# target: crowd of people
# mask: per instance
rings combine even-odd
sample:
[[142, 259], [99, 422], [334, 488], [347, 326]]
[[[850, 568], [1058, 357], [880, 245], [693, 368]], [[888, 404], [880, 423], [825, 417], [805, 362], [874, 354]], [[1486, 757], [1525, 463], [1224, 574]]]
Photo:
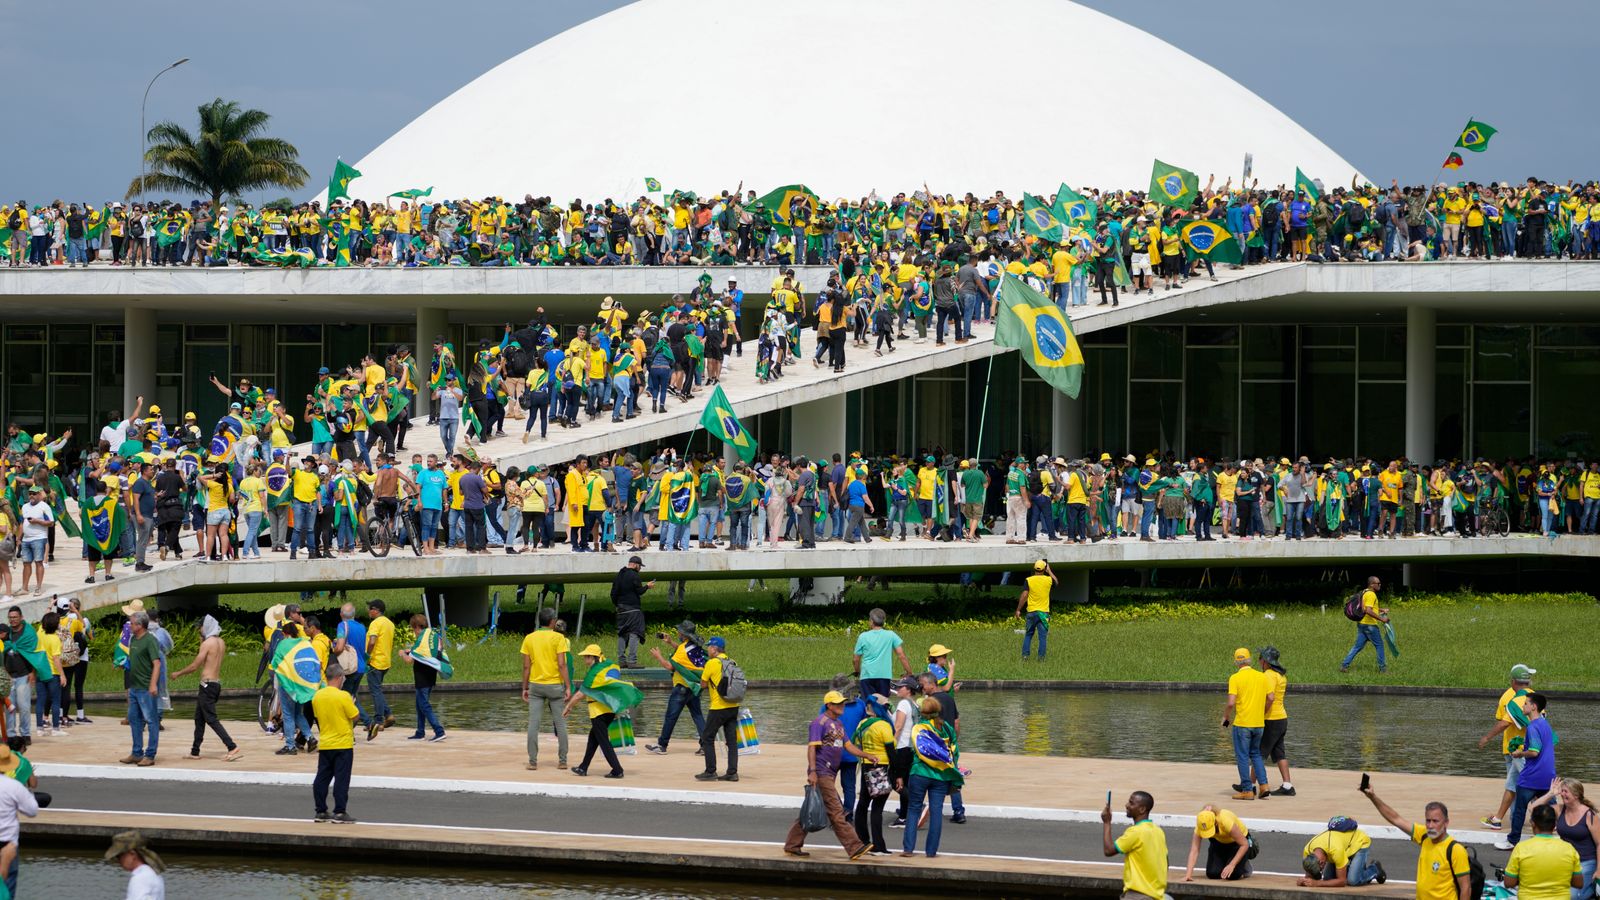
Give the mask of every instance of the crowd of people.
[[[701, 197], [691, 192], [649, 193], [632, 200], [558, 203], [549, 197], [435, 199], [424, 197], [254, 205], [242, 202], [212, 208], [210, 201], [0, 203], [0, 246], [13, 266], [213, 266], [405, 266], [834, 264], [854, 254], [956, 257], [962, 247], [993, 247], [1049, 263], [1051, 247], [1028, 229], [1024, 198], [929, 191], [825, 200], [803, 189], [760, 196], [741, 187]], [[1070, 223], [1078, 233], [1061, 245], [1077, 247], [1095, 259], [1118, 256], [1135, 277], [1171, 279], [1159, 261], [1185, 256], [1179, 228], [1187, 221], [1208, 220], [1227, 229], [1247, 262], [1283, 260], [1358, 261], [1470, 258], [1593, 258], [1600, 249], [1600, 185], [1528, 180], [1524, 184], [1462, 182], [1385, 188], [1353, 181], [1349, 188], [1308, 182], [1270, 187], [1210, 181], [1181, 207], [1163, 205], [1145, 190], [1082, 188], [1072, 192], [1090, 207]]]

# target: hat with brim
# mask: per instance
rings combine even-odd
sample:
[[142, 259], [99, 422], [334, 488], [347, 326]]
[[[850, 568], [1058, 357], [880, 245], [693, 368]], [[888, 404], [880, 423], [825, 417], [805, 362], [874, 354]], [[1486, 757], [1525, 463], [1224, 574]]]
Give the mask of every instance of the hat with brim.
[[952, 652], [949, 648], [942, 644], [934, 644], [929, 648], [928, 655], [934, 657], [947, 655]]
[[593, 657], [597, 659], [604, 659], [603, 652], [597, 644], [590, 644], [583, 649], [578, 655], [588, 657]]
[[264, 622], [267, 627], [276, 629], [283, 621], [285, 616], [286, 608], [285, 604], [278, 604], [266, 609], [264, 616]]
[[103, 856], [106, 861], [118, 860], [123, 853], [134, 852], [147, 864], [158, 873], [165, 871], [165, 865], [158, 855], [147, 846], [141, 833], [137, 829], [114, 834], [112, 843]]
[[130, 616], [136, 613], [146, 612], [143, 599], [134, 599], [128, 604], [121, 607], [121, 613], [126, 616]]
[[677, 626], [676, 630], [679, 635], [691, 643], [696, 644], [700, 644], [700, 639], [697, 633], [695, 624], [690, 620], [685, 620]]
[[1209, 839], [1215, 836], [1217, 832], [1216, 814], [1210, 810], [1203, 810], [1196, 816], [1196, 834], [1203, 839]]

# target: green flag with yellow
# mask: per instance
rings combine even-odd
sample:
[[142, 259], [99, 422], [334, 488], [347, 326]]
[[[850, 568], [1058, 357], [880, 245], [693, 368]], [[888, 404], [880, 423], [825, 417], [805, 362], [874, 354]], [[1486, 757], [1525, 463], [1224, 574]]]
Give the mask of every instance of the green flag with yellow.
[[351, 181], [361, 176], [361, 172], [348, 164], [344, 163], [342, 159], [336, 159], [336, 167], [329, 181], [327, 201], [331, 201], [339, 198], [349, 198], [348, 187]]
[[1023, 226], [1028, 233], [1048, 241], [1059, 243], [1066, 239], [1065, 227], [1051, 207], [1039, 198], [1024, 192], [1023, 199]]
[[743, 461], [749, 463], [754, 459], [757, 449], [754, 438], [743, 428], [722, 387], [719, 383], [714, 388], [700, 420], [701, 427], [733, 447]]
[[1044, 380], [1074, 399], [1080, 394], [1084, 359], [1069, 319], [1053, 302], [1012, 274], [1005, 273], [997, 293], [998, 309], [996, 320], [995, 342], [997, 346], [1018, 349], [1023, 359]]
[[1163, 205], [1181, 208], [1189, 208], [1198, 195], [1199, 185], [1197, 175], [1190, 171], [1163, 162], [1158, 159], [1154, 161], [1149, 190], [1150, 198]]
[[1297, 192], [1303, 192], [1309, 202], [1314, 203], [1320, 199], [1321, 195], [1316, 183], [1301, 170], [1297, 167], [1295, 175], [1295, 188]]

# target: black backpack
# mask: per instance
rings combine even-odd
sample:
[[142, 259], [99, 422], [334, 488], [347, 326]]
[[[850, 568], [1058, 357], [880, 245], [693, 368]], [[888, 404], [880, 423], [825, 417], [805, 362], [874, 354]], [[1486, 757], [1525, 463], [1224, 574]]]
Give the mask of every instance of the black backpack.
[[22, 213], [18, 210], [13, 210], [8, 218], [7, 227], [14, 231], [21, 230], [24, 225]]
[[136, 239], [144, 237], [145, 229], [141, 218], [131, 218], [128, 223], [128, 230], [129, 236]]
[[[1473, 847], [1466, 845], [1461, 845], [1467, 854], [1470, 896], [1459, 900], [1479, 900], [1483, 897], [1486, 878], [1486, 872], [1482, 864], [1478, 859]], [[1452, 837], [1446, 844], [1444, 848], [1444, 859], [1446, 867], [1449, 867], [1450, 853], [1457, 843]], [[1459, 889], [1453, 876], [1452, 884], [1456, 889], [1459, 898]]]
[[1344, 613], [1347, 618], [1358, 623], [1365, 617], [1363, 598], [1365, 592], [1364, 589], [1356, 592], [1347, 600], [1344, 606]]

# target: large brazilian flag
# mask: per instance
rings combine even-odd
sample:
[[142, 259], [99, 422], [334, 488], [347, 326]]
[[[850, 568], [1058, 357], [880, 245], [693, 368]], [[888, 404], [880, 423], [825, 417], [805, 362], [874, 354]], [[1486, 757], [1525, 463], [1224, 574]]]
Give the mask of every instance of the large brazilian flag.
[[996, 322], [995, 342], [997, 346], [1019, 349], [1023, 359], [1044, 380], [1075, 399], [1081, 388], [1084, 359], [1069, 319], [1054, 303], [1013, 275], [1005, 273], [996, 296], [999, 301]]
[[80, 503], [83, 538], [86, 544], [93, 546], [103, 555], [113, 553], [119, 544], [125, 526], [124, 519], [125, 514], [116, 500], [107, 495], [86, 500]]
[[1150, 198], [1163, 205], [1188, 209], [1198, 195], [1199, 185], [1197, 175], [1193, 172], [1165, 163], [1158, 159], [1154, 161], [1149, 191]]
[[601, 660], [590, 667], [579, 690], [590, 700], [602, 704], [616, 714], [641, 703], [643, 698], [642, 692], [633, 684], [621, 679], [619, 667], [613, 662]]
[[720, 384], [717, 384], [712, 393], [700, 420], [701, 427], [733, 447], [744, 462], [749, 463], [754, 459], [757, 449], [754, 439], [742, 426]]
[[321, 660], [310, 640], [301, 638], [294, 641], [281, 657], [275, 669], [279, 684], [297, 704], [308, 702], [323, 684], [323, 674]]
[[1067, 229], [1052, 208], [1039, 198], [1024, 192], [1023, 199], [1023, 222], [1025, 230], [1030, 234], [1048, 241], [1059, 243], [1065, 239]]
[[815, 211], [818, 206], [818, 199], [816, 194], [802, 183], [780, 187], [759, 198], [756, 202], [763, 207], [770, 221], [774, 224], [785, 226], [792, 226], [791, 206], [795, 199], [802, 197], [808, 198], [811, 210]]
[[1215, 262], [1238, 264], [1243, 260], [1238, 242], [1222, 224], [1208, 220], [1194, 220], [1184, 224], [1181, 229], [1182, 241], [1191, 257], [1205, 257]]

